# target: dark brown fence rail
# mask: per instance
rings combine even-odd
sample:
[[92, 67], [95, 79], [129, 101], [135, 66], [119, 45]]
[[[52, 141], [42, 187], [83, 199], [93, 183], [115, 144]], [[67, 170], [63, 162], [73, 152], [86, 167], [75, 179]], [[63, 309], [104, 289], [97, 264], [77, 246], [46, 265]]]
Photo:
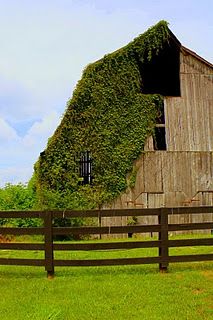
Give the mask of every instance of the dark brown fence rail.
[[[168, 220], [169, 214], [194, 214], [213, 213], [213, 206], [204, 206], [200, 207], [188, 207], [166, 208], [142, 209], [97, 210], [81, 211], [30, 211], [26, 212], [20, 211], [0, 211], [0, 218], [39, 218], [43, 220], [43, 227], [30, 227], [26, 228], [0, 227], [0, 235], [44, 235], [44, 243], [0, 243], [0, 250], [43, 250], [45, 254], [44, 259], [0, 258], [0, 265], [44, 266], [49, 277], [54, 276], [54, 266], [99, 266], [122, 265], [150, 264], [157, 263], [162, 271], [167, 269], [170, 262], [179, 262], [208, 261], [213, 260], [213, 254], [202, 254], [171, 256], [169, 254], [169, 248], [193, 246], [213, 246], [213, 235], [211, 238], [191, 239], [169, 240], [169, 231], [194, 230], [204, 230], [208, 229], [213, 230], [213, 221], [200, 223], [169, 224]], [[54, 259], [54, 250], [105, 250], [124, 249], [147, 248], [158, 248], [158, 256], [152, 257], [127, 258], [111, 259], [70, 260]], [[53, 218], [71, 218], [75, 217], [86, 218], [91, 217], [99, 219], [105, 217], [117, 217], [120, 216], [158, 216], [158, 224], [148, 225], [124, 226], [109, 226], [55, 227], [53, 225]], [[149, 232], [158, 232], [158, 240], [142, 241], [102, 242], [94, 241], [94, 243], [53, 243], [53, 237], [57, 235], [78, 235], [111, 234], [146, 233]]]

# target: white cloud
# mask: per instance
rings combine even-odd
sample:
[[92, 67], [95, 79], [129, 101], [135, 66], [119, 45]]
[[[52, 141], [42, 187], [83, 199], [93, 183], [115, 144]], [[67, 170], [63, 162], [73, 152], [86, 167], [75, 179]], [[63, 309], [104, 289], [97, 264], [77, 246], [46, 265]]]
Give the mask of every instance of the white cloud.
[[0, 149], [1, 158], [0, 175], [0, 186], [3, 186], [6, 182], [10, 182], [15, 183], [28, 181], [32, 175], [33, 171], [33, 166], [36, 161], [38, 157], [40, 152], [45, 148], [48, 138], [52, 135], [59, 124], [60, 120], [60, 115], [54, 110], [39, 121], [35, 121], [24, 137], [19, 137], [14, 129], [10, 126], [9, 126], [5, 120], [0, 118], [0, 142], [1, 140]]
[[47, 143], [47, 140], [59, 124], [60, 120], [60, 115], [55, 111], [54, 111], [47, 115], [40, 121], [35, 122], [29, 130], [25, 137], [23, 139], [23, 144], [28, 147], [32, 147], [36, 145], [39, 141], [46, 141]]

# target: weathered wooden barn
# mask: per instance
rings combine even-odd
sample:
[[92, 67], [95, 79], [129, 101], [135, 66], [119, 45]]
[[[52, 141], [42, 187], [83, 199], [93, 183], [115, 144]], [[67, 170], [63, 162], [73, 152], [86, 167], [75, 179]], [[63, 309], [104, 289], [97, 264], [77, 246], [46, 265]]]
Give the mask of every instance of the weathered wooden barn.
[[[71, 199], [64, 204], [64, 208], [90, 208], [96, 206], [107, 208], [144, 208], [205, 205], [213, 205], [213, 65], [182, 45], [169, 28], [166, 21], [162, 21], [124, 47], [92, 64], [87, 67], [73, 94], [61, 123], [49, 141], [46, 150], [42, 152], [35, 168], [36, 184], [42, 202], [49, 190], [61, 194], [60, 201]], [[117, 219], [111, 219], [109, 224], [121, 224]], [[185, 216], [185, 220], [198, 218], [194, 216]], [[184, 217], [172, 217], [177, 222]], [[101, 223], [108, 224], [109, 220], [105, 218]], [[121, 223], [126, 224], [128, 220], [124, 218]], [[209, 216], [203, 216], [202, 220], [209, 219]]]
[[[162, 55], [157, 62], [150, 66], [150, 71], [148, 65], [146, 71], [149, 76], [147, 93], [160, 92], [164, 97], [164, 113], [156, 125], [155, 136], [148, 136], [142, 155], [135, 162], [136, 174], [134, 187], [129, 188], [110, 204], [109, 208], [143, 208], [208, 205], [213, 205], [213, 65], [182, 45], [174, 37], [174, 45], [177, 51], [173, 53], [162, 52]], [[191, 219], [195, 222], [202, 217], [190, 215], [183, 217], [174, 216], [172, 221], [176, 223], [180, 222], [187, 222]], [[162, 88], [158, 88], [158, 83], [154, 83], [152, 89], [152, 77], [155, 77], [156, 72], [159, 73], [159, 84]], [[206, 221], [213, 218], [213, 215], [203, 215], [201, 220]], [[118, 223], [115, 218], [112, 224]], [[149, 222], [145, 218], [143, 222]], [[175, 63], [176, 68], [171, 65]], [[104, 224], [110, 222], [105, 220]], [[127, 223], [124, 218], [123, 223]]]
[[[213, 147], [213, 65], [206, 61], [190, 50], [181, 46], [179, 52], [180, 63], [179, 66], [180, 89], [179, 94], [173, 96], [168, 93], [164, 98], [164, 116], [161, 122], [156, 124], [156, 131], [155, 142], [152, 136], [148, 137], [142, 154], [135, 164], [137, 168], [137, 175], [135, 187], [124, 194], [130, 199], [121, 202], [129, 204], [132, 203], [135, 207], [140, 203], [146, 206], [150, 207], [158, 205], [162, 206], [185, 205], [197, 202], [200, 204], [206, 204], [210, 202], [213, 196], [213, 161], [212, 157]], [[164, 68], [170, 67], [165, 63]]]

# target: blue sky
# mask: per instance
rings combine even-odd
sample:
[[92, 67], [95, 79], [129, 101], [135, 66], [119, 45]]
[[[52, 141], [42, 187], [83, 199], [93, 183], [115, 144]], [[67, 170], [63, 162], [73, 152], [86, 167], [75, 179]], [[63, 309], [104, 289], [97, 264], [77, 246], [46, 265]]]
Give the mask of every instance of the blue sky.
[[7, 183], [28, 182], [33, 172], [33, 166], [41, 151], [45, 148], [47, 141], [58, 125], [65, 110], [67, 100], [72, 96], [72, 92], [86, 65], [100, 58], [105, 54], [113, 51], [126, 44], [152, 25], [163, 19], [168, 21], [171, 29], [183, 45], [191, 49], [209, 61], [213, 63], [213, 0], [182, 0], [176, 1], [156, 0], [38, 0], [0, 0], [0, 41], [1, 45], [0, 54], [0, 187]]

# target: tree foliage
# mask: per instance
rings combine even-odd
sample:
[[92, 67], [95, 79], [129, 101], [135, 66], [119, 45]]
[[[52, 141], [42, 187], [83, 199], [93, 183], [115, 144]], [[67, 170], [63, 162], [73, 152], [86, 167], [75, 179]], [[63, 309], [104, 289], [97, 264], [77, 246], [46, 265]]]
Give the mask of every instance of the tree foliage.
[[26, 185], [21, 183], [15, 185], [8, 183], [2, 188], [0, 188], [0, 210], [31, 210], [35, 206], [36, 200], [36, 196], [34, 190]]
[[[11, 211], [16, 210], [27, 211], [31, 210], [35, 208], [37, 203], [37, 199], [35, 191], [30, 184], [26, 185], [21, 183], [15, 185], [8, 183], [2, 188], [0, 188], [0, 211]], [[25, 218], [27, 219], [16, 219], [0, 219], [0, 225], [6, 224], [10, 224], [19, 227], [36, 226], [40, 223], [38, 219]]]

